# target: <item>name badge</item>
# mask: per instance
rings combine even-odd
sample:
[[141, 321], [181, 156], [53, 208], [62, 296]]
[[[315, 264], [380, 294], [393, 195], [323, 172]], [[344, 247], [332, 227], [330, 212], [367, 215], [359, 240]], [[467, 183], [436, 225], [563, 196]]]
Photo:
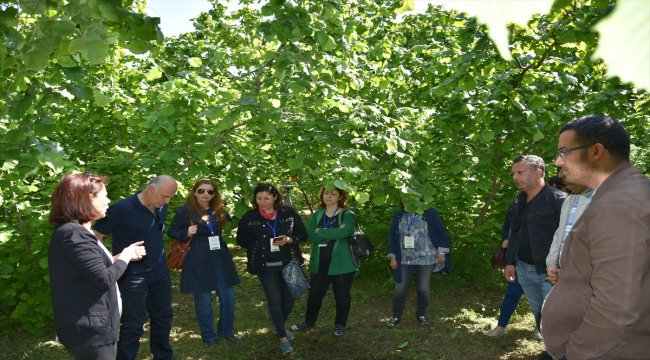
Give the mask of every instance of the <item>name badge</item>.
[[404, 237], [405, 243], [405, 248], [409, 249], [413, 249], [415, 246], [415, 240], [414, 236], [410, 235], [408, 235]]
[[280, 247], [273, 244], [275, 240], [275, 238], [271, 237], [270, 240], [270, 251], [272, 252], [276, 252], [280, 251]]
[[327, 247], [328, 244], [326, 243], [322, 243], [317, 245], [319, 246], [317, 247]]
[[219, 250], [221, 249], [220, 245], [220, 241], [219, 236], [210, 236], [209, 238], [208, 236], [210, 250]]

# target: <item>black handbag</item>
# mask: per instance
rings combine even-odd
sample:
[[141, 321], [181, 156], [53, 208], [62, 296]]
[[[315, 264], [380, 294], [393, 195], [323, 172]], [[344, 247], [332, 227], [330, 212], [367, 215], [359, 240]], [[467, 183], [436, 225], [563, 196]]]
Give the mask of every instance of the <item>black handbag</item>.
[[[370, 240], [360, 228], [357, 221], [357, 230], [353, 234], [348, 237], [349, 244], [353, 260], [359, 268], [361, 261], [367, 259], [371, 254], [374, 249], [374, 247]], [[356, 221], [356, 216], [353, 212], [353, 216], [355, 216]]]

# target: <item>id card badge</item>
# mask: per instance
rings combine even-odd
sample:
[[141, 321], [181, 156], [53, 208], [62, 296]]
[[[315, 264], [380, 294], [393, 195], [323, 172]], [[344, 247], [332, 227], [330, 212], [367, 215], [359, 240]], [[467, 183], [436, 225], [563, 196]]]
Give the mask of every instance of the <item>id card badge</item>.
[[275, 245], [273, 245], [275, 238], [271, 237], [270, 240], [270, 251], [272, 252], [276, 252], [280, 251], [280, 247]]
[[209, 238], [208, 236], [210, 250], [219, 250], [221, 249], [220, 244], [219, 236], [210, 236]]
[[404, 238], [405, 244], [405, 248], [409, 249], [413, 249], [415, 246], [415, 240], [413, 235], [406, 235]]

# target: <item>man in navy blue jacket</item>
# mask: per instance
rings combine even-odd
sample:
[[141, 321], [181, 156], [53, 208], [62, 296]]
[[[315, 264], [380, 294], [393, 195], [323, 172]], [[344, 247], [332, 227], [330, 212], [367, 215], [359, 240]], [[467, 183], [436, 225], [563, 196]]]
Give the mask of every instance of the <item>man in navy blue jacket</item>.
[[119, 254], [123, 248], [136, 241], [144, 241], [147, 255], [140, 261], [130, 263], [125, 273], [118, 283], [122, 298], [123, 308], [117, 354], [117, 360], [133, 360], [137, 358], [140, 338], [144, 331], [143, 327], [148, 312], [150, 320], [151, 335], [150, 348], [155, 360], [172, 360], [173, 354], [169, 339], [173, 314], [171, 304], [171, 282], [166, 263], [163, 235], [167, 206], [177, 189], [177, 183], [171, 176], [161, 175], [153, 178], [144, 190], [120, 201], [110, 207], [105, 217], [97, 222], [93, 229], [99, 239], [112, 235], [112, 254]]

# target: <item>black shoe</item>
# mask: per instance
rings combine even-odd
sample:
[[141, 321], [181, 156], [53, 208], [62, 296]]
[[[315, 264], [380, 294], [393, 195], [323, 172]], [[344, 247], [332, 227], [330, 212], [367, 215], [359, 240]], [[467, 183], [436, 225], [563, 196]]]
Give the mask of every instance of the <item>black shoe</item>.
[[294, 331], [299, 331], [297, 332], [308, 330], [314, 328], [314, 325], [310, 325], [305, 322], [303, 322], [301, 323], [292, 325], [290, 328], [290, 329]]
[[392, 317], [387, 323], [387, 328], [391, 329], [395, 327], [399, 324], [400, 320], [400, 319], [396, 317]]
[[337, 325], [335, 326], [334, 335], [337, 336], [342, 336], [344, 335], [346, 331], [346, 327], [341, 325]]
[[234, 336], [229, 337], [225, 337], [224, 339], [231, 343], [236, 344], [237, 344], [241, 342], [241, 339], [233, 335]]

